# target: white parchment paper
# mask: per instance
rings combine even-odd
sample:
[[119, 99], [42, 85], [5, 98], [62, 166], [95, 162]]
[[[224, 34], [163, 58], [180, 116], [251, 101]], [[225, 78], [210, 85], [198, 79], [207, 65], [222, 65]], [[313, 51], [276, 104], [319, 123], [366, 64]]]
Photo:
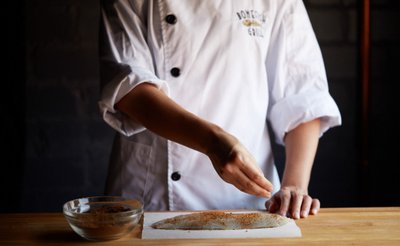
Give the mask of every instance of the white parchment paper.
[[[197, 238], [256, 238], [291, 237], [300, 237], [302, 236], [300, 228], [296, 224], [294, 220], [292, 220], [283, 226], [274, 228], [253, 229], [233, 230], [169, 230], [155, 229], [151, 227], [152, 224], [160, 220], [180, 215], [188, 214], [192, 212], [144, 212], [144, 218], [142, 235], [142, 239], [162, 239]], [[260, 211], [246, 211], [246, 213], [258, 212]]]

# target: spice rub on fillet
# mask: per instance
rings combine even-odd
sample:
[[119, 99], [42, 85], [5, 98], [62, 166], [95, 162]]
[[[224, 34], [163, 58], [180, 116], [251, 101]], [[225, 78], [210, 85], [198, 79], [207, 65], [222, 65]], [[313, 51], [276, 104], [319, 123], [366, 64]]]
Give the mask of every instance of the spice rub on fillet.
[[227, 230], [250, 229], [269, 228], [278, 227], [284, 225], [290, 221], [290, 219], [279, 215], [266, 212], [240, 213], [231, 213], [216, 211], [212, 211], [208, 212], [197, 212], [189, 214], [176, 216], [155, 222], [152, 227], [156, 229], [175, 230]]

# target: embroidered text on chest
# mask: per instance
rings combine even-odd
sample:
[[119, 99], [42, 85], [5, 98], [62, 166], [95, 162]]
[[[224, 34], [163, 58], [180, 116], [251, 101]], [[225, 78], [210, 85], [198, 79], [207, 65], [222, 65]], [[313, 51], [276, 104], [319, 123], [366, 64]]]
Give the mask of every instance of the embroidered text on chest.
[[264, 26], [266, 22], [266, 18], [265, 14], [261, 13], [256, 10], [241, 10], [236, 12], [238, 19], [242, 24], [243, 26], [247, 28], [248, 34], [248, 35], [256, 37], [264, 37], [264, 31], [263, 26]]

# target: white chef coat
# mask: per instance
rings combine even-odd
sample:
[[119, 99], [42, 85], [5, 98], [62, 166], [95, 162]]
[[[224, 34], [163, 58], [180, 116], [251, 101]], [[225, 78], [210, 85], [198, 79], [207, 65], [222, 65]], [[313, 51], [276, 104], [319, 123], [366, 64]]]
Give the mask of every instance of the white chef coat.
[[267, 178], [273, 183], [275, 193], [280, 187], [280, 180], [273, 160], [267, 123], [271, 124], [278, 143], [283, 144], [283, 138], [286, 133], [302, 123], [321, 117], [321, 135], [330, 128], [341, 124], [340, 112], [329, 92], [322, 56], [305, 8], [301, 0], [204, 0], [200, 1], [164, 0], [105, 0], [102, 8], [101, 67], [103, 87], [99, 107], [105, 121], [118, 132], [112, 152], [107, 187], [108, 194], [125, 196], [143, 200], [146, 210], [258, 209], [265, 209], [265, 199], [243, 193], [230, 184], [224, 182], [217, 174], [207, 156], [174, 142], [159, 137], [114, 109], [114, 104], [140, 83], [147, 82], [155, 85], [181, 106], [200, 117], [218, 125], [238, 138], [254, 156]]

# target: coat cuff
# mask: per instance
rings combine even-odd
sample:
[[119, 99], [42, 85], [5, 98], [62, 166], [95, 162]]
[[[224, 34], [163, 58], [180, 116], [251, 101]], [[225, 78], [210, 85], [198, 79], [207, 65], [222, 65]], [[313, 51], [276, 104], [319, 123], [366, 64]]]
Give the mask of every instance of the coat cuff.
[[330, 92], [324, 91], [309, 90], [296, 95], [294, 95], [277, 102], [271, 107], [269, 117], [273, 131], [275, 135], [275, 139], [278, 144], [284, 145], [284, 141], [285, 134], [303, 123], [313, 120], [317, 118], [321, 118], [320, 136], [330, 128], [341, 125], [341, 116], [338, 108], [335, 102], [329, 93]]
[[159, 79], [153, 75], [149, 73], [145, 73], [140, 75], [131, 73], [121, 80], [113, 83], [110, 83], [103, 89], [101, 99], [98, 104], [104, 121], [117, 131], [122, 134], [129, 137], [142, 131], [145, 130], [145, 127], [129, 118], [124, 114], [115, 109], [114, 105], [133, 89], [140, 84], [145, 83], [149, 83], [153, 84], [162, 91], [168, 95], [169, 95], [169, 88], [167, 82]]

